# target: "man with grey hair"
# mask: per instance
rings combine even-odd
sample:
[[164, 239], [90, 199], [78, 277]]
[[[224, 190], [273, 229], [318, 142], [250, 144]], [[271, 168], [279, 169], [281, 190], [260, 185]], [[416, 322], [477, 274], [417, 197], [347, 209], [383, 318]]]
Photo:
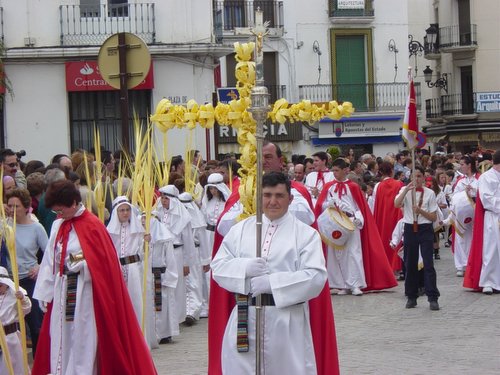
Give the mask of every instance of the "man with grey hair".
[[[38, 209], [38, 218], [40, 222], [49, 236], [51, 231], [52, 224], [56, 218], [56, 213], [49, 209], [45, 205], [45, 190], [40, 198]], [[45, 189], [54, 182], [65, 179], [65, 173], [59, 168], [55, 167], [47, 170], [44, 176], [44, 181]]]

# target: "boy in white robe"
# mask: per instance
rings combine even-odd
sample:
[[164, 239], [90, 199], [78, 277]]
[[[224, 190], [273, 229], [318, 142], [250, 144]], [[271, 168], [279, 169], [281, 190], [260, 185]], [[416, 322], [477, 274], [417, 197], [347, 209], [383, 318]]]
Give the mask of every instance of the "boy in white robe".
[[[23, 314], [26, 315], [31, 311], [31, 302], [25, 290], [20, 288], [16, 293], [14, 283], [10, 278], [7, 271], [4, 267], [0, 267], [0, 323], [4, 326], [5, 335], [11, 361], [15, 375], [24, 375], [23, 358], [23, 354], [21, 342], [21, 335], [19, 329], [19, 320], [17, 306], [17, 299], [21, 300]], [[6, 353], [0, 354], [0, 374], [8, 374], [5, 358]]]
[[237, 351], [238, 305], [234, 308], [226, 327], [222, 347], [222, 369], [224, 374], [255, 374], [255, 297], [261, 294], [264, 306], [263, 319], [263, 354], [261, 362], [263, 373], [274, 374], [316, 374], [316, 365], [309, 319], [309, 311], [307, 301], [317, 296], [324, 287], [327, 276], [319, 235], [315, 230], [298, 220], [288, 212], [288, 207], [293, 198], [290, 191], [290, 183], [284, 174], [271, 172], [263, 176], [263, 197], [262, 258], [255, 257], [256, 217], [251, 217], [242, 221], [233, 227], [225, 237], [220, 248], [211, 264], [214, 279], [222, 287], [231, 292], [248, 295], [248, 352]]

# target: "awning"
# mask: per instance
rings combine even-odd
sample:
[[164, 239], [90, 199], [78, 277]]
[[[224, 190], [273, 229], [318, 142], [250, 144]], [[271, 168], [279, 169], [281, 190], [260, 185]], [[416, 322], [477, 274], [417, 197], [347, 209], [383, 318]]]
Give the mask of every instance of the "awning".
[[468, 133], [464, 134], [458, 134], [450, 135], [449, 138], [449, 142], [453, 143], [468, 142], [477, 142], [478, 140], [478, 133]]
[[490, 142], [496, 142], [500, 141], [500, 132], [483, 132], [481, 137], [483, 141]]
[[428, 143], [440, 143], [438, 142], [446, 138], [447, 135], [445, 134], [446, 135], [432, 137], [428, 138]]
[[311, 141], [314, 146], [341, 145], [369, 144], [382, 143], [396, 143], [403, 142], [401, 136], [388, 136], [386, 137], [353, 137], [341, 138], [343, 137], [335, 138], [319, 138], [311, 137]]

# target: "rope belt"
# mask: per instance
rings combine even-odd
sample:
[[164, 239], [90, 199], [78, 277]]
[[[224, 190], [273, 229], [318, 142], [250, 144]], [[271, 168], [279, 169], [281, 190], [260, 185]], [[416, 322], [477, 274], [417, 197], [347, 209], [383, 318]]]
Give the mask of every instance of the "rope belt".
[[152, 272], [154, 276], [154, 293], [155, 311], [162, 311], [162, 303], [161, 282], [161, 274], [165, 273], [166, 269], [166, 267], [152, 267]]
[[17, 322], [13, 322], [13, 323], [5, 325], [3, 325], [3, 328], [5, 332], [5, 335], [8, 335], [17, 332], [20, 328], [19, 323]]
[[141, 261], [141, 259], [139, 255], [137, 254], [133, 255], [132, 255], [119, 258], [121, 266], [122, 265], [126, 265], [134, 263]]
[[210, 231], [213, 231], [214, 232], [216, 228], [216, 227], [215, 225], [211, 225], [207, 224], [206, 229]]

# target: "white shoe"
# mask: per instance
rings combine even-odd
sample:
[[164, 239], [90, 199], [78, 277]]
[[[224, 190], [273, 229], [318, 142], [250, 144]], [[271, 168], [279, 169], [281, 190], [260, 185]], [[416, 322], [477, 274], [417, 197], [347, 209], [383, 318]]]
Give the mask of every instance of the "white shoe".
[[346, 289], [340, 289], [337, 294], [338, 295], [346, 295], [348, 294], [348, 290]]
[[487, 295], [489, 295], [493, 294], [493, 289], [490, 287], [484, 287], [482, 290], [483, 293]]
[[356, 296], [360, 296], [364, 294], [363, 293], [359, 288], [356, 287], [352, 289], [352, 295]]
[[457, 270], [456, 275], [458, 277], [464, 277], [464, 271], [460, 270]]

